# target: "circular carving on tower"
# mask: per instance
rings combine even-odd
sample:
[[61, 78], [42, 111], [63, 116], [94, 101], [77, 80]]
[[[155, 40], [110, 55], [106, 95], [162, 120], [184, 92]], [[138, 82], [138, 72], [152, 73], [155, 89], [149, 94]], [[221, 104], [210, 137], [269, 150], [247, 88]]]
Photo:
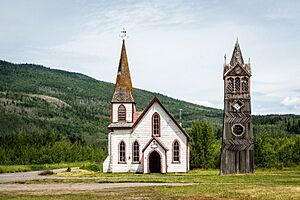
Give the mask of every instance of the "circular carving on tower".
[[245, 127], [243, 125], [239, 124], [234, 124], [232, 127], [232, 131], [233, 135], [234, 135], [238, 137], [243, 135], [245, 131]]

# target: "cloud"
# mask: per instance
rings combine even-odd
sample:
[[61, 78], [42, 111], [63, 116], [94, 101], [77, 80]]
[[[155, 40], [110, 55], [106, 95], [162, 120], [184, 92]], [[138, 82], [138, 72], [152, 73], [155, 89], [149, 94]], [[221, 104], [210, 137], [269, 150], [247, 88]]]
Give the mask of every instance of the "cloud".
[[75, 0], [55, 1], [18, 1], [12, 0], [1, 3], [0, 12], [0, 22], [4, 28], [0, 33], [0, 59], [16, 62], [24, 62], [41, 64], [53, 68], [79, 72], [100, 80], [114, 82], [120, 53], [121, 43], [118, 37], [120, 29], [126, 27], [129, 37], [126, 44], [132, 80], [135, 87], [165, 94], [172, 97], [211, 107], [223, 108], [223, 83], [222, 76], [223, 56], [225, 51], [230, 58], [236, 36], [239, 37], [244, 59], [251, 55], [253, 77], [251, 78], [252, 102], [252, 110], [254, 114], [280, 113], [300, 113], [293, 103], [294, 97], [299, 98], [300, 69], [298, 59], [298, 53], [300, 49], [299, 23], [300, 15], [298, 11], [300, 4], [296, 1], [287, 3], [279, 0], [275, 3], [271, 0], [236, 1], [220, 2], [215, 0], [211, 1], [157, 1], [79, 1]]
[[206, 100], [202, 101], [201, 100], [199, 101], [194, 101], [195, 104], [201, 105], [206, 107], [210, 107], [214, 108], [223, 109], [223, 104], [214, 103]]
[[300, 97], [286, 97], [281, 103], [281, 105], [291, 108], [295, 109], [300, 110]]

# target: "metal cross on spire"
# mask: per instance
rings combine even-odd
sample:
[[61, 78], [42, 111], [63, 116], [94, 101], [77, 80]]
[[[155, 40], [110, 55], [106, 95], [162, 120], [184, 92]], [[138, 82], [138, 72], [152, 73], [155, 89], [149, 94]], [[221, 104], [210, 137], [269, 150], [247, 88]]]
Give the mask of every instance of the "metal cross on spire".
[[120, 38], [124, 40], [126, 38], [128, 38], [126, 29], [124, 27], [121, 31], [120, 35], [119, 33]]

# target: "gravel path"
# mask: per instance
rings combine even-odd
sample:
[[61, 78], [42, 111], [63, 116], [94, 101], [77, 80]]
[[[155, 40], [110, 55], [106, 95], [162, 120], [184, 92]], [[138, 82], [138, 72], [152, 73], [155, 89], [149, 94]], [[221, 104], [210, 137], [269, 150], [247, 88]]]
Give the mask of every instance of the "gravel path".
[[160, 186], [181, 186], [192, 185], [195, 183], [100, 183], [63, 183], [61, 184], [0, 184], [0, 194], [13, 194], [18, 193], [51, 194], [60, 194], [77, 193], [88, 192], [109, 191], [113, 191], [118, 189], [129, 188], [139, 187]]
[[[80, 193], [91, 192], [106, 191], [104, 192], [110, 191], [123, 190], [126, 188], [142, 187], [155, 186], [181, 186], [192, 185], [196, 183], [70, 183], [36, 184], [18, 184], [12, 182], [20, 182], [30, 180], [53, 179], [66, 179], [66, 177], [44, 176], [38, 175], [39, 173], [45, 171], [43, 170], [40, 171], [24, 172], [12, 173], [8, 173], [0, 174], [0, 194], [15, 194], [19, 193], [32, 194], [57, 194]], [[56, 173], [62, 172], [67, 170], [67, 168], [58, 169], [52, 170], [55, 174]], [[78, 177], [67, 177], [69, 179], [76, 178]], [[71, 168], [74, 170], [79, 168]], [[90, 176], [85, 178], [91, 178]]]
[[[4, 183], [21, 181], [34, 180], [38, 180], [52, 178], [54, 177], [44, 176], [37, 175], [40, 173], [46, 170], [42, 170], [40, 171], [23, 172], [11, 173], [6, 173], [0, 174], [0, 183]], [[53, 171], [55, 173], [59, 173], [67, 170], [67, 168], [63, 168], [59, 169], [50, 170]], [[79, 167], [73, 167], [72, 170], [79, 169]]]

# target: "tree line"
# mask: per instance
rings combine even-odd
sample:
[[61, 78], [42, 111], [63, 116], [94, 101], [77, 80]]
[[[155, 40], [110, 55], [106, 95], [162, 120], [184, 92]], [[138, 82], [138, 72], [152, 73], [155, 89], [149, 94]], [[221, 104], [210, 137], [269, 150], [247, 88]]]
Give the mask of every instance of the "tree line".
[[56, 133], [52, 130], [33, 132], [29, 134], [21, 130], [14, 133], [5, 135], [0, 135], [0, 164], [3, 165], [28, 164], [45, 164], [66, 162], [85, 161], [96, 161], [100, 162], [104, 160], [106, 155], [106, 150], [96, 145], [88, 144], [81, 138], [77, 136], [73, 135], [66, 136]]
[[[278, 126], [274, 125], [262, 126], [254, 127], [255, 163], [255, 167], [272, 168], [292, 167], [295, 166], [300, 165], [300, 135], [294, 134], [289, 134]], [[214, 136], [215, 132], [211, 123], [207, 120], [203, 120], [201, 121], [196, 121], [193, 125], [189, 133], [192, 138], [190, 149], [190, 162], [191, 168], [219, 168], [220, 164], [220, 160], [221, 138], [216, 139]]]

